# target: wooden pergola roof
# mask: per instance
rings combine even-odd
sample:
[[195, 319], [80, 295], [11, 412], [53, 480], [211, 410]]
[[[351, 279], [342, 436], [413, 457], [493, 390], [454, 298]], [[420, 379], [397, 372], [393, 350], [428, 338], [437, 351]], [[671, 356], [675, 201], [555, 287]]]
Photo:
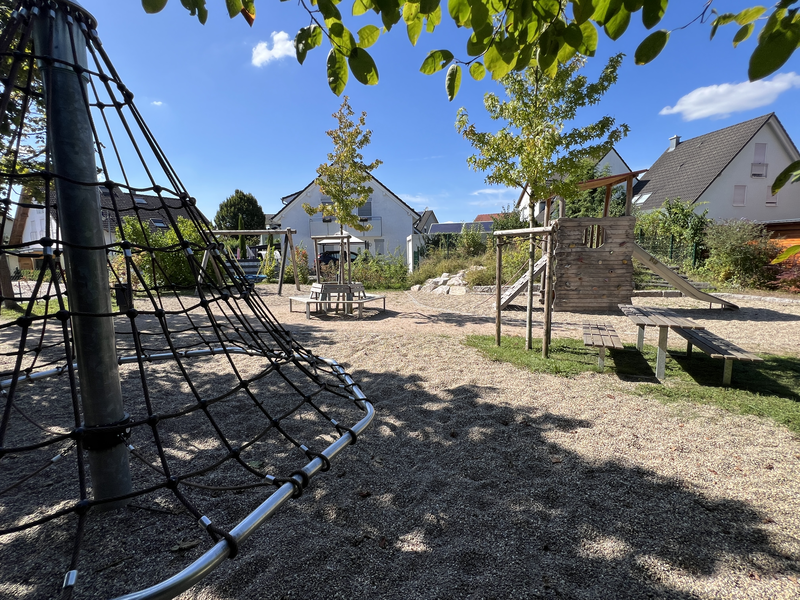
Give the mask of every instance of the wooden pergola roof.
[[647, 169], [640, 170], [622, 174], [612, 175], [585, 181], [578, 184], [579, 189], [584, 190], [596, 189], [597, 187], [609, 186], [613, 187], [629, 180], [637, 177], [641, 174], [648, 171]]

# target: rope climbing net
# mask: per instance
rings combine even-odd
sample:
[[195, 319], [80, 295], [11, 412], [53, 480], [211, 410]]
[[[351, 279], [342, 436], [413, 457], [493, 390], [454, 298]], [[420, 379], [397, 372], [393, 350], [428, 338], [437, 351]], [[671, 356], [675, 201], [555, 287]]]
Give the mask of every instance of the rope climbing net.
[[[22, 0], [6, 19], [0, 41], [2, 95], [0, 99], [0, 234], [0, 303], [3, 307], [0, 325], [0, 594], [23, 598], [134, 593], [130, 597], [172, 597], [199, 581], [211, 568], [236, 555], [242, 542], [287, 499], [300, 496], [314, 474], [329, 469], [333, 458], [371, 422], [373, 407], [349, 374], [333, 360], [319, 358], [300, 344], [274, 317], [261, 296], [215, 236], [155, 140], [102, 47], [92, 15], [67, 0]], [[187, 534], [193, 521], [207, 533], [205, 543]], [[11, 264], [29, 276], [12, 283]], [[170, 565], [172, 578], [146, 565]]]

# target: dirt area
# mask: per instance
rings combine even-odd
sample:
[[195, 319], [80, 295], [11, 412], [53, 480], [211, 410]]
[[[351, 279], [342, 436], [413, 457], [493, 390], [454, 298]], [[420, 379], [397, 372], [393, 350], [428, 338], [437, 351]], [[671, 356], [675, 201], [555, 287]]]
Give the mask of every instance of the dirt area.
[[[291, 501], [243, 545], [239, 554], [181, 597], [202, 600], [298, 599], [625, 598], [800, 598], [800, 439], [763, 419], [731, 415], [714, 407], [664, 404], [631, 394], [634, 385], [611, 374], [586, 373], [573, 379], [531, 373], [485, 359], [461, 342], [467, 333], [494, 334], [493, 296], [444, 296], [405, 292], [388, 292], [385, 313], [369, 309], [363, 319], [339, 315], [306, 318], [304, 312], [289, 312], [288, 289], [278, 298], [274, 286], [257, 286], [274, 315], [306, 348], [342, 363], [376, 406], [376, 419], [355, 446], [347, 448], [328, 471], [315, 477], [301, 498]], [[107, 597], [149, 585], [176, 573], [211, 547], [202, 533], [169, 505], [163, 513], [129, 508], [110, 515], [90, 532], [93, 544], [113, 530], [111, 550], [101, 550], [82, 567], [74, 598]], [[747, 349], [800, 356], [800, 304], [743, 299], [739, 312], [712, 310], [692, 300], [646, 298], [641, 304], [668, 306]], [[30, 532], [24, 553], [0, 539], [0, 597], [47, 598], [55, 596], [61, 581], [15, 583], [14, 576], [34, 555], [73, 532], [66, 529], [52, 533]], [[259, 504], [268, 491], [207, 496], [210, 518], [229, 529], [235, 517]], [[555, 313], [554, 335], [578, 337], [585, 314]], [[502, 317], [504, 334], [523, 335], [525, 316], [521, 301]], [[635, 341], [636, 328], [621, 314], [598, 318], [614, 325], [626, 343]], [[208, 361], [203, 369], [214, 377], [214, 362]], [[534, 327], [541, 327], [541, 310], [537, 310]]]

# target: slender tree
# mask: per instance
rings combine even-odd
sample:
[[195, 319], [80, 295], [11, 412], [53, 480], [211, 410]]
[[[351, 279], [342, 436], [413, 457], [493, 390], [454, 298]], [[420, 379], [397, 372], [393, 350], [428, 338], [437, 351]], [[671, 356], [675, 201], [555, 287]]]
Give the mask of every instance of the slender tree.
[[355, 114], [349, 104], [349, 98], [345, 96], [339, 110], [332, 115], [337, 121], [338, 127], [326, 132], [333, 142], [334, 150], [327, 155], [328, 161], [318, 166], [316, 183], [324, 196], [330, 197], [330, 202], [323, 202], [316, 206], [303, 204], [304, 210], [310, 215], [320, 214], [324, 217], [332, 217], [339, 225], [339, 230], [341, 235], [345, 227], [367, 232], [372, 226], [367, 223], [362, 223], [356, 211], [368, 201], [374, 189], [367, 184], [371, 179], [370, 173], [383, 162], [377, 159], [370, 163], [365, 163], [360, 150], [369, 145], [372, 132], [365, 128], [367, 112], [362, 112], [357, 122], [350, 118]]
[[[221, 203], [214, 219], [214, 224], [218, 229], [227, 230], [241, 229], [256, 230], [266, 229], [266, 215], [254, 196], [237, 189], [234, 193]], [[257, 242], [258, 238], [254, 236], [247, 236], [247, 243], [253, 244]], [[226, 247], [232, 248], [236, 242], [231, 240], [226, 243]]]
[[[568, 201], [578, 194], [577, 182], [587, 159], [597, 161], [628, 133], [629, 127], [624, 124], [616, 125], [613, 117], [605, 116], [595, 123], [581, 127], [567, 128], [567, 124], [574, 120], [580, 108], [598, 103], [603, 95], [616, 81], [623, 55], [616, 55], [609, 60], [598, 81], [591, 83], [579, 71], [585, 64], [584, 57], [575, 57], [550, 76], [539, 67], [530, 67], [519, 73], [512, 73], [500, 80], [509, 99], [503, 100], [488, 92], [484, 98], [484, 105], [491, 119], [505, 124], [497, 133], [480, 132], [470, 123], [467, 111], [461, 107], [456, 122], [457, 129], [478, 152], [467, 159], [470, 168], [487, 173], [485, 179], [487, 183], [523, 188], [529, 191], [529, 225], [533, 227], [533, 208], [536, 201], [558, 195]], [[533, 272], [534, 266], [534, 241], [532, 236], [530, 243], [527, 325], [527, 349], [531, 348]]]

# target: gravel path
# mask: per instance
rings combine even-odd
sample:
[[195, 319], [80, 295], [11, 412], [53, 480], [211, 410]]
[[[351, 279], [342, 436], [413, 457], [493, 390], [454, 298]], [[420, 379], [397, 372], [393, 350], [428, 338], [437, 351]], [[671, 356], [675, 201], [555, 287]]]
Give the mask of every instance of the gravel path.
[[[274, 295], [274, 286], [258, 286], [277, 318], [307, 347], [346, 366], [377, 406], [373, 426], [296, 500], [291, 502], [244, 545], [240, 554], [181, 597], [201, 600], [297, 599], [626, 598], [800, 598], [800, 439], [764, 419], [731, 415], [711, 406], [666, 405], [631, 394], [634, 385], [609, 374], [586, 373], [571, 379], [532, 373], [486, 359], [461, 343], [467, 333], [494, 333], [493, 296], [449, 296], [404, 292], [389, 292], [386, 313], [369, 312], [363, 320], [338, 315], [306, 318], [303, 312], [289, 313], [287, 298]], [[748, 349], [800, 356], [800, 305], [744, 299], [740, 312], [710, 311], [692, 300], [647, 300], [641, 303], [667, 305]], [[99, 559], [94, 571], [131, 585], [171, 575], [207, 550], [206, 542], [177, 552], [169, 549], [201, 534], [138, 513], [116, 517], [129, 525], [146, 553], [124, 552]], [[0, 544], [0, 596], [29, 599], [53, 596], [39, 588], [7, 588], [9, 560]], [[577, 337], [584, 315], [555, 313], [554, 334]], [[524, 334], [524, 311], [504, 312], [504, 334]], [[635, 328], [622, 316], [607, 316], [627, 343], [635, 340]], [[219, 500], [226, 503], [251, 501], [247, 493]], [[113, 585], [81, 597], [108, 597]]]

